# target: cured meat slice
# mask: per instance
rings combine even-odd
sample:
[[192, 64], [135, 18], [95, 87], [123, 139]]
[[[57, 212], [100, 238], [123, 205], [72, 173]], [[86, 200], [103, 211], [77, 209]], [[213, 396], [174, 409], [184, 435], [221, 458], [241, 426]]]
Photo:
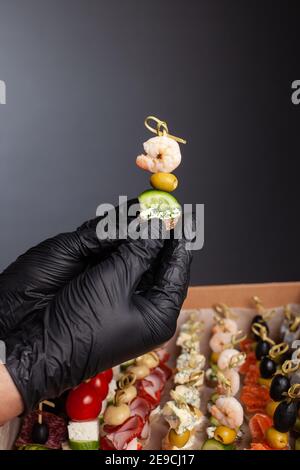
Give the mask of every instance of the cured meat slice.
[[138, 440], [139, 439], [135, 438], [133, 440], [128, 443], [125, 450], [140, 450], [142, 449], [142, 445], [141, 444]]
[[154, 393], [163, 389], [165, 383], [163, 378], [162, 377], [160, 372], [155, 372], [155, 370], [144, 379], [143, 380], [151, 383], [152, 387]]
[[[156, 368], [152, 370], [151, 375], [153, 375], [157, 376], [161, 384], [161, 388], [162, 390], [165, 385], [167, 378], [166, 380], [166, 375], [164, 371], [160, 367], [156, 367]], [[148, 380], [148, 377], [147, 378]]]
[[[139, 438], [141, 435], [144, 426], [144, 422], [140, 416], [135, 416], [128, 418], [126, 422], [119, 426], [111, 426], [105, 425], [103, 429], [107, 434], [106, 435], [105, 445], [110, 445], [116, 450], [124, 450], [125, 446], [133, 439], [136, 437]], [[103, 443], [101, 438], [101, 446], [103, 449]]]
[[151, 406], [147, 400], [141, 397], [137, 396], [130, 404], [131, 417], [132, 416], [139, 416], [145, 421], [146, 419], [149, 415], [151, 411]]
[[[140, 450], [142, 449], [142, 445], [136, 437], [127, 443], [126, 445], [125, 443], [125, 448], [121, 450]], [[106, 451], [116, 450], [114, 446], [112, 444], [110, 440], [105, 437], [101, 437], [100, 444], [101, 450], [108, 450]]]
[[167, 381], [172, 375], [172, 369], [167, 365], [163, 363], [162, 362], [159, 366], [154, 369], [154, 371], [159, 371], [163, 373], [165, 377], [165, 381]]
[[258, 366], [256, 363], [254, 364], [249, 365], [248, 370], [245, 375], [244, 380], [244, 384], [247, 385], [257, 384], [260, 376], [260, 371]]
[[253, 347], [255, 343], [254, 340], [250, 339], [251, 338], [247, 338], [240, 342], [240, 350], [245, 353], [248, 354], [248, 353], [253, 351]]
[[111, 441], [104, 436], [103, 435], [100, 439], [100, 449], [105, 451], [112, 450], [116, 450]]
[[252, 351], [247, 354], [246, 360], [241, 366], [239, 369], [239, 373], [243, 375], [247, 373], [249, 369], [249, 367], [256, 364], [257, 362], [257, 360], [254, 352]]
[[138, 395], [143, 398], [147, 400], [150, 405], [152, 409], [157, 406], [160, 400], [160, 396], [161, 396], [160, 390], [154, 387], [152, 382], [147, 380], [148, 379], [143, 379], [137, 383]]
[[249, 422], [249, 428], [253, 443], [254, 442], [263, 442], [265, 437], [265, 434], [268, 428], [272, 426], [273, 422], [271, 418], [265, 414], [259, 413], [258, 413], [251, 417], [251, 418]]
[[160, 363], [162, 363], [166, 362], [170, 358], [170, 354], [163, 348], [158, 348], [160, 349], [156, 349], [155, 352], [157, 355], [160, 361]]
[[270, 400], [269, 391], [264, 387], [256, 384], [248, 385], [243, 386], [240, 398], [241, 402], [245, 405], [247, 414], [260, 413], [264, 413], [266, 405]]

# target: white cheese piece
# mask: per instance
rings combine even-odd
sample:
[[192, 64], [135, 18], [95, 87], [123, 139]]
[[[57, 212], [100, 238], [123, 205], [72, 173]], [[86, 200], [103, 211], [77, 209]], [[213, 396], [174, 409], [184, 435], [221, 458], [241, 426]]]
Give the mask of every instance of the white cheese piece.
[[186, 403], [199, 409], [201, 401], [200, 400], [200, 394], [198, 389], [192, 386], [183, 385], [179, 385], [175, 387], [175, 391]]
[[181, 434], [187, 430], [192, 430], [200, 421], [202, 417], [197, 417], [194, 413], [186, 408], [181, 408], [173, 401], [168, 401], [165, 405], [162, 411], [163, 416], [170, 426], [171, 428], [176, 429], [177, 434]]
[[175, 384], [185, 384], [195, 380], [196, 375], [197, 373], [197, 386], [199, 386], [203, 385], [204, 379], [204, 371], [196, 369], [187, 369], [189, 368], [179, 371], [175, 374], [174, 379]]
[[207, 426], [206, 432], [209, 439], [215, 438], [214, 437], [214, 433], [216, 429], [216, 426], [209, 426], [208, 428]]
[[182, 370], [187, 368], [191, 368], [197, 370], [201, 370], [204, 368], [205, 364], [205, 357], [204, 355], [197, 352], [188, 352], [186, 351], [184, 352], [178, 356], [176, 364], [178, 370]]
[[99, 438], [99, 419], [88, 421], [79, 422], [70, 421], [68, 426], [69, 440], [74, 441], [97, 441]]

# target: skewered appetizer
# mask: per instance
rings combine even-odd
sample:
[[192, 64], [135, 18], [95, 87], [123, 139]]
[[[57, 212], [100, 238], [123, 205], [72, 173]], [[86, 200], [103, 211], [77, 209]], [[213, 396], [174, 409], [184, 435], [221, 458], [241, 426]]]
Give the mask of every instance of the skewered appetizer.
[[[178, 181], [176, 177], [172, 172], [180, 165], [181, 159], [181, 154], [178, 142], [186, 144], [185, 140], [169, 134], [167, 123], [153, 116], [148, 116], [145, 121], [146, 128], [158, 136], [149, 139], [143, 144], [145, 153], [140, 155], [136, 159], [136, 163], [139, 168], [153, 173], [150, 179], [150, 183], [153, 188], [145, 191], [139, 196], [139, 201], [141, 210], [140, 215], [141, 219], [148, 220], [154, 218], [158, 218], [164, 220], [166, 228], [170, 229], [174, 228], [181, 214], [181, 208], [179, 203], [174, 196], [169, 194], [176, 189], [178, 185]], [[156, 124], [156, 128], [151, 127], [149, 123], [153, 120]]]
[[[243, 423], [244, 417], [243, 408], [236, 397], [240, 388], [240, 378], [238, 370], [243, 363], [246, 355], [235, 348], [238, 343], [245, 339], [245, 337], [237, 338], [241, 334], [236, 323], [233, 319], [233, 314], [227, 306], [222, 304], [215, 307], [217, 314], [215, 318], [216, 323], [212, 330], [213, 334], [210, 341], [210, 346], [213, 351], [211, 356], [212, 372], [208, 372], [209, 384], [215, 386], [215, 391], [211, 396], [208, 406], [208, 410], [211, 415], [210, 424], [206, 430], [208, 438], [202, 445], [202, 450], [224, 450], [228, 449], [233, 450], [237, 441], [241, 434], [240, 429]], [[214, 381], [210, 381], [213, 373]], [[224, 318], [219, 316], [223, 314]]]
[[200, 340], [203, 329], [203, 323], [197, 320], [194, 314], [191, 314], [188, 320], [181, 326], [179, 335], [176, 344], [181, 347], [181, 353], [178, 357], [176, 363], [176, 372], [174, 376], [174, 388], [170, 393], [170, 399], [165, 405], [162, 411], [162, 415], [169, 426], [169, 430], [162, 444], [163, 449], [171, 450], [186, 449], [197, 449], [197, 431], [199, 431], [205, 419], [200, 409], [200, 390], [204, 381], [204, 374], [205, 358], [200, 352]]
[[219, 304], [215, 306], [216, 313], [214, 317], [215, 323], [212, 329], [212, 334], [209, 345], [212, 352], [210, 358], [210, 368], [206, 372], [206, 382], [208, 386], [215, 387], [217, 386], [218, 379], [217, 375], [218, 367], [217, 365], [219, 357], [222, 351], [230, 349], [235, 351], [235, 347], [246, 338], [240, 336], [242, 332], [238, 330], [238, 326], [234, 318], [235, 317], [232, 311], [224, 304]]
[[100, 426], [99, 417], [109, 393], [109, 385], [112, 381], [113, 377], [113, 371], [109, 369], [84, 382], [69, 392], [66, 403], [66, 412], [70, 419], [68, 426], [69, 442], [68, 440], [69, 447], [73, 450], [99, 450], [99, 438]]

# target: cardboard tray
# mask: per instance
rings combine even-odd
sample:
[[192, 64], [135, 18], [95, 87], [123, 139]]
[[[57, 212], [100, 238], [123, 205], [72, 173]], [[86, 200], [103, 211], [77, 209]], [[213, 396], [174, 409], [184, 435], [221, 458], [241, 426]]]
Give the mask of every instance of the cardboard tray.
[[[247, 284], [239, 285], [201, 286], [189, 287], [188, 294], [178, 321], [178, 326], [186, 319], [189, 313], [188, 310], [199, 309], [199, 315], [205, 321], [206, 332], [201, 342], [201, 348], [204, 354], [208, 354], [209, 331], [213, 321], [211, 307], [217, 303], [224, 303], [232, 307], [236, 307], [238, 315], [238, 322], [241, 328], [246, 331], [249, 326], [252, 317], [255, 313], [251, 299], [253, 295], [259, 296], [262, 300], [265, 307], [268, 308], [281, 307], [287, 304], [297, 304], [300, 310], [300, 282], [290, 282], [286, 283]], [[0, 450], [7, 449], [11, 449], [17, 435], [19, 427], [19, 420], [18, 418], [0, 428]], [[158, 420], [152, 433], [153, 437], [148, 444], [148, 449], [160, 449], [161, 441], [167, 430], [166, 424]], [[168, 348], [174, 361], [179, 352], [175, 345], [176, 335], [168, 344]], [[271, 329], [275, 334], [281, 319], [280, 311], [276, 319], [272, 320]], [[163, 401], [168, 400], [168, 394], [172, 384], [171, 382], [164, 393]], [[205, 407], [205, 398], [203, 401], [203, 407]]]
[[[197, 318], [203, 322], [204, 327], [200, 342], [200, 349], [207, 359], [211, 353], [209, 345], [212, 327], [214, 323], [214, 309], [211, 307], [218, 303], [226, 303], [232, 310], [239, 329], [248, 334], [250, 330], [252, 318], [257, 314], [252, 299], [253, 295], [258, 295], [267, 309], [271, 308], [276, 312], [268, 321], [271, 337], [279, 341], [279, 329], [284, 317], [284, 305], [290, 304], [294, 312], [300, 314], [300, 283], [295, 283], [277, 284], [233, 285], [225, 286], [193, 287], [189, 289], [189, 293], [178, 320], [177, 332], [167, 344], [167, 348], [171, 355], [170, 365], [175, 366], [176, 359], [181, 350], [176, 345], [176, 339], [180, 325], [186, 321], [192, 312]], [[162, 442], [168, 431], [168, 425], [160, 415], [152, 424], [151, 437], [145, 448], [149, 450], [161, 449]], [[249, 417], [244, 416], [244, 424], [241, 429], [244, 436], [239, 440], [237, 448], [242, 449], [249, 448], [251, 439], [249, 434], [248, 423]], [[214, 390], [205, 385], [200, 389], [201, 411], [207, 417], [207, 402]], [[188, 449], [193, 450], [200, 450], [207, 436], [205, 431], [208, 423], [204, 423], [203, 429], [197, 432], [195, 443]], [[168, 383], [161, 400], [161, 407], [169, 398], [169, 393], [173, 385], [172, 380]]]

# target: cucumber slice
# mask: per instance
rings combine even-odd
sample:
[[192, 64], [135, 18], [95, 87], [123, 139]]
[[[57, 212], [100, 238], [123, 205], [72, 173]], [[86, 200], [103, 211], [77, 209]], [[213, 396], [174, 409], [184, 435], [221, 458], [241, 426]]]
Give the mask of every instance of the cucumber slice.
[[212, 426], [216, 426], [217, 427], [219, 426], [219, 422], [215, 417], [211, 416], [209, 419], [210, 422]]
[[212, 394], [210, 398], [210, 402], [211, 400], [214, 404], [220, 396], [217, 392], [216, 392]]
[[179, 203], [175, 197], [169, 193], [164, 191], [156, 190], [147, 190], [139, 195], [139, 201], [141, 209], [141, 218], [148, 220], [154, 218], [159, 218], [163, 220], [169, 219], [173, 219], [181, 215], [181, 207]]
[[99, 450], [99, 442], [97, 441], [79, 441], [69, 440], [69, 445], [72, 450]]
[[207, 439], [202, 446], [202, 449], [200, 450], [225, 450], [223, 444], [214, 439]]
[[28, 451], [35, 450], [52, 450], [47, 447], [43, 445], [39, 444], [25, 444], [18, 447], [18, 450], [26, 450], [24, 451], [30, 450]]
[[104, 424], [104, 415], [100, 415], [99, 418], [99, 424], [102, 425]]
[[229, 444], [227, 445], [223, 445], [225, 451], [226, 450], [236, 450], [236, 446], [233, 444]]

